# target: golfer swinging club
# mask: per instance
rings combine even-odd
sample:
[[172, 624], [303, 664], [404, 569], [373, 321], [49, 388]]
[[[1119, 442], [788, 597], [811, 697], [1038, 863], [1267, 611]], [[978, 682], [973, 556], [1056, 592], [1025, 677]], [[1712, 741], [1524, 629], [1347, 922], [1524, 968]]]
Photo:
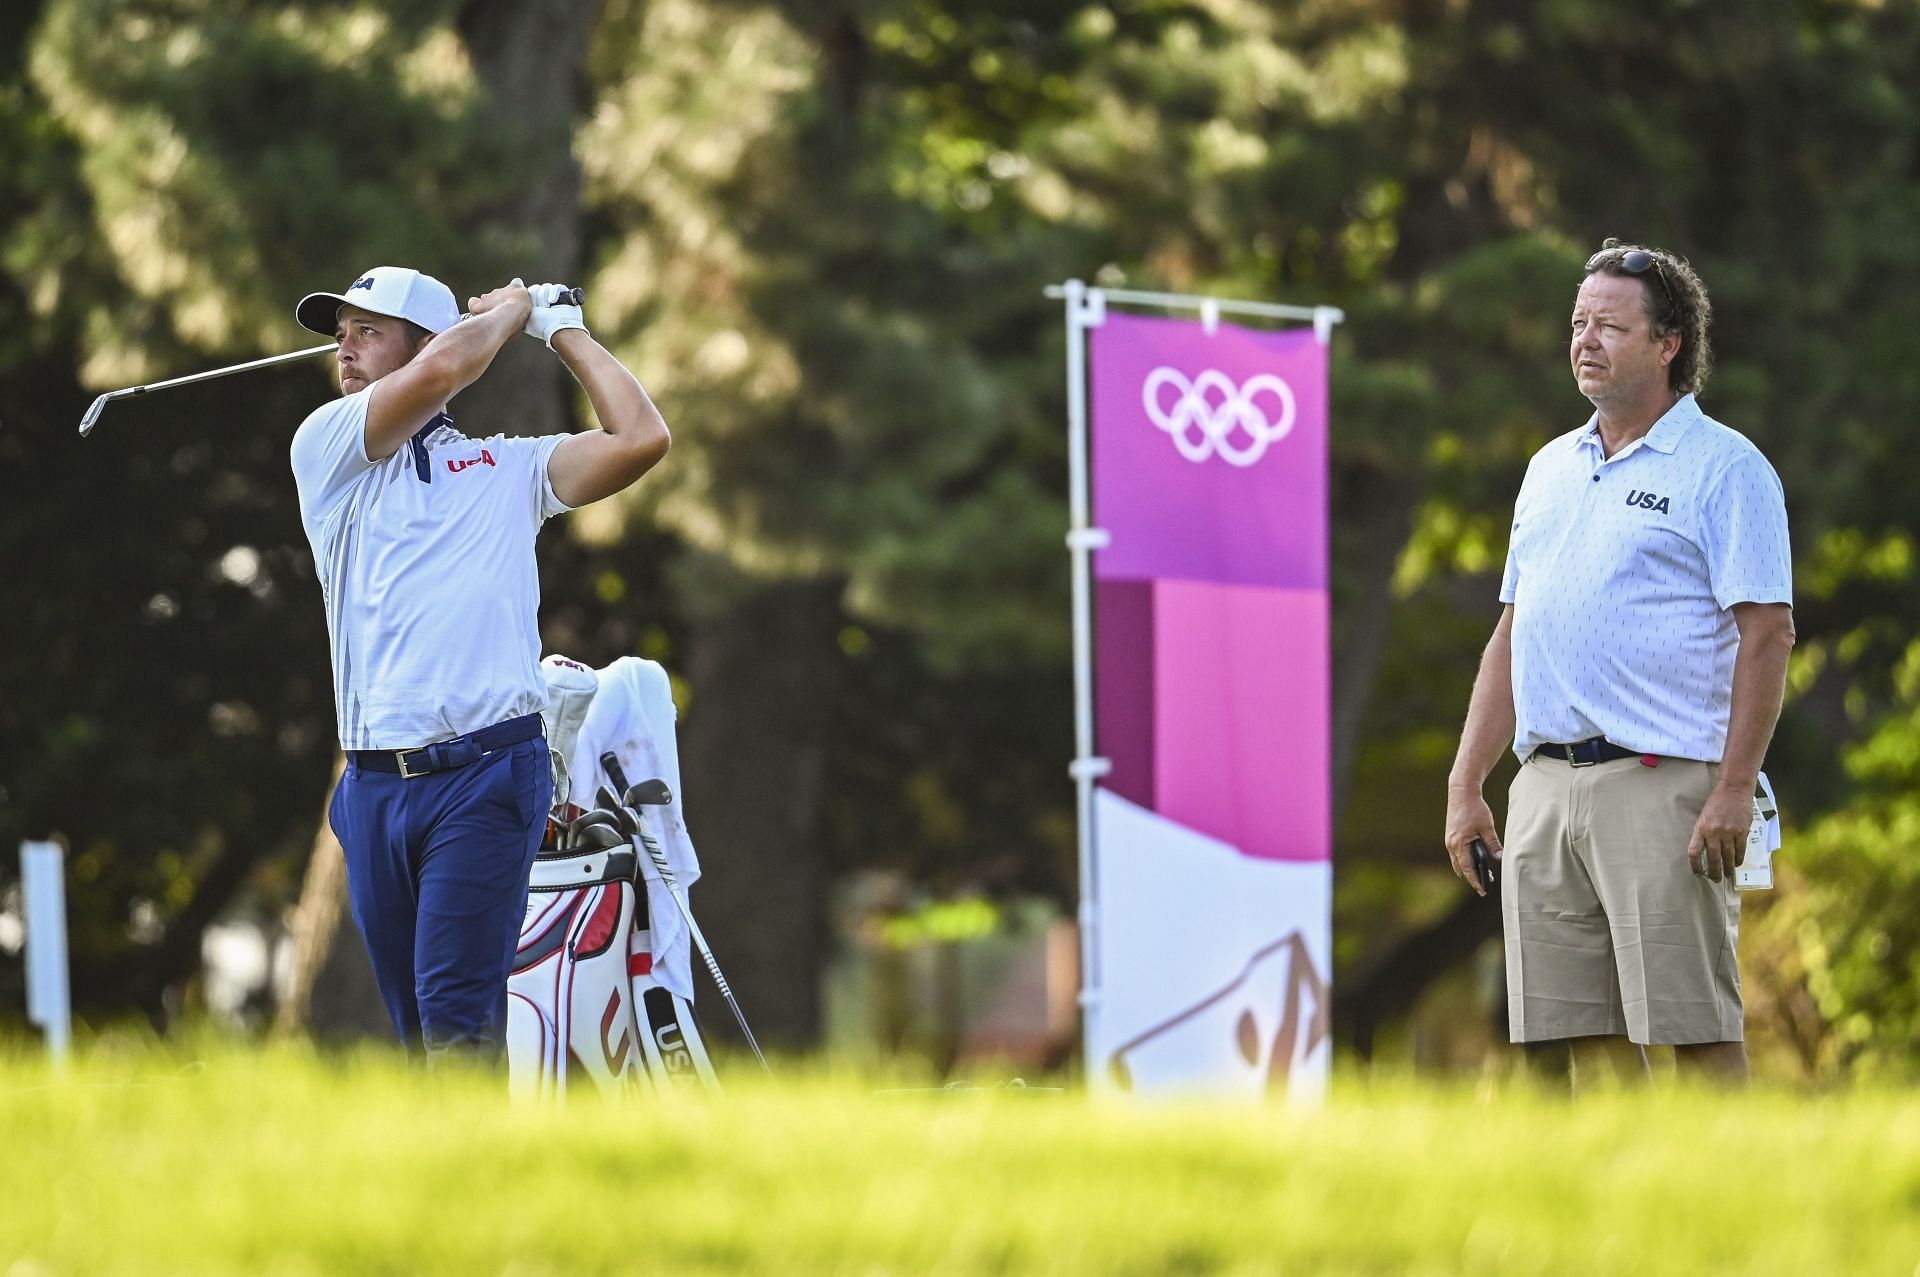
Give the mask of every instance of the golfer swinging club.
[[[546, 699], [539, 663], [535, 537], [546, 519], [628, 487], [666, 455], [670, 440], [664, 422], [633, 375], [590, 335], [560, 286], [509, 284], [472, 300], [463, 320], [446, 285], [415, 270], [378, 266], [338, 293], [310, 293], [295, 310], [302, 326], [335, 337], [341, 398], [311, 412], [293, 437], [291, 456], [302, 518], [323, 590], [345, 767], [328, 815], [345, 853], [353, 916], [366, 941], [383, 1000], [402, 1042], [435, 1060], [450, 1052], [495, 1056], [504, 1039], [508, 978], [534, 858], [549, 810], [551, 780], [540, 715]], [[571, 436], [469, 438], [454, 428], [447, 401], [478, 379], [507, 341], [522, 331], [545, 342], [580, 382], [603, 429]]]

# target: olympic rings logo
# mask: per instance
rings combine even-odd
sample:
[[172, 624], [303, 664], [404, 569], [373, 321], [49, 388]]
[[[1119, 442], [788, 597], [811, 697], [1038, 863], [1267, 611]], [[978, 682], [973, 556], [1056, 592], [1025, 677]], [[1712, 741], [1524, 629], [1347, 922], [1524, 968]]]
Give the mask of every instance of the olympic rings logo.
[[[1270, 446], [1288, 436], [1296, 419], [1296, 399], [1288, 383], [1274, 374], [1256, 374], [1240, 386], [1222, 372], [1210, 368], [1191, 380], [1173, 367], [1159, 366], [1146, 377], [1142, 392], [1144, 409], [1156, 427], [1169, 434], [1183, 458], [1201, 464], [1216, 454], [1235, 467], [1249, 467], [1260, 461]], [[1176, 393], [1170, 407], [1164, 402], [1168, 387]]]

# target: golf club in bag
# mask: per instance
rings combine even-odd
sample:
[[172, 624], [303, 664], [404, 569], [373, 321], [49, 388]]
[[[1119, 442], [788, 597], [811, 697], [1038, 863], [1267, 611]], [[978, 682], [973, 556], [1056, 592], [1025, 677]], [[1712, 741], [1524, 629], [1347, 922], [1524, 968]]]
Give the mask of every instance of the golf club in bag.
[[744, 1038], [764, 1072], [770, 1070], [743, 1013], [691, 911], [684, 889], [677, 883], [669, 861], [656, 840], [648, 833], [645, 808], [667, 806], [672, 800], [671, 788], [656, 777], [630, 787], [616, 755], [609, 752], [602, 755], [600, 761], [604, 772], [622, 796], [618, 798], [603, 788], [598, 796], [601, 806], [623, 814], [627, 819], [625, 830], [648, 858], [641, 866], [642, 876], [657, 875], [678, 906], [713, 981], [732, 1012]]
[[528, 903], [510, 977], [507, 1042], [511, 1090], [516, 1097], [561, 1096], [584, 1079], [603, 1094], [695, 1088], [718, 1094], [720, 1087], [693, 1014], [688, 977], [659, 966], [675, 963], [673, 942], [652, 926], [647, 887], [630, 833], [631, 815], [604, 809], [581, 811], [566, 764], [592, 708], [600, 730], [647, 737], [648, 748], [672, 753], [672, 739], [654, 740], [631, 678], [602, 681], [595, 671], [560, 656], [541, 662], [550, 700], [543, 714], [556, 775], [554, 808], [532, 871]]

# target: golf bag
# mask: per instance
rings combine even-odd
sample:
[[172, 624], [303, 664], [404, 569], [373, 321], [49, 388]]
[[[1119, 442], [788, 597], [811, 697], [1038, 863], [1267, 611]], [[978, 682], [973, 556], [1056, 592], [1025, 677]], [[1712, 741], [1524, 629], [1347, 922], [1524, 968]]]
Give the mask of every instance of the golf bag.
[[[604, 1094], [689, 1086], [718, 1092], [718, 1083], [693, 1014], [688, 932], [654, 865], [609, 811], [592, 810], [598, 754], [611, 751], [638, 775], [667, 777], [679, 789], [671, 700], [664, 671], [655, 663], [626, 658], [597, 673], [561, 656], [542, 661], [549, 692], [547, 726], [555, 773], [554, 810], [532, 871], [528, 904], [509, 981], [508, 1047], [510, 1087], [515, 1097], [559, 1096], [584, 1079]], [[677, 881], [689, 884], [699, 872], [676, 800], [651, 814]]]

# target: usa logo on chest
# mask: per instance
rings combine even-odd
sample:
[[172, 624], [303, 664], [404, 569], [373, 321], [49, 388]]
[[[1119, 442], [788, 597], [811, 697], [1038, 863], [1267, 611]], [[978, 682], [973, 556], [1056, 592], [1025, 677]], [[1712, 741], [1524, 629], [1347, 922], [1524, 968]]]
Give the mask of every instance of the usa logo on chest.
[[1638, 489], [1630, 491], [1626, 499], [1626, 504], [1659, 513], [1670, 513], [1669, 498]]
[[488, 449], [482, 448], [477, 456], [459, 460], [448, 459], [446, 463], [448, 470], [452, 473], [458, 473], [471, 466], [483, 464], [493, 468], [497, 463]]

